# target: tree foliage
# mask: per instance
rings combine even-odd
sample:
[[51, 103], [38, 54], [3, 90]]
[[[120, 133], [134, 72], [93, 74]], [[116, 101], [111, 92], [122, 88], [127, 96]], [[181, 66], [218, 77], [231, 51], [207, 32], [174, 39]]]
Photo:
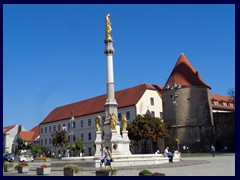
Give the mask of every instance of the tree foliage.
[[66, 135], [66, 131], [64, 130], [60, 130], [62, 131], [56, 131], [52, 133], [52, 143], [54, 147], [60, 147], [62, 151], [64, 148], [64, 147], [68, 145], [69, 141]]
[[38, 144], [32, 144], [31, 149], [31, 151], [32, 153], [40, 155], [41, 154], [48, 154], [46, 153], [50, 150], [49, 149], [48, 147], [41, 146]]
[[25, 141], [20, 137], [18, 137], [17, 142], [18, 146], [18, 150], [26, 150], [27, 148], [26, 141]]
[[[82, 153], [85, 148], [83, 141], [79, 140], [75, 140], [72, 146], [72, 150], [74, 151], [74, 155], [78, 155], [81, 151]], [[68, 149], [71, 149], [71, 145], [68, 145]]]
[[154, 149], [158, 148], [157, 147], [157, 143], [159, 139], [162, 139], [169, 136], [167, 126], [164, 124], [160, 118], [153, 117], [150, 115], [147, 114], [143, 115], [138, 115], [134, 121], [128, 125], [127, 129], [128, 131], [128, 135], [130, 139], [139, 142], [141, 142], [143, 150], [143, 152], [146, 152], [146, 147], [147, 143], [152, 143]]

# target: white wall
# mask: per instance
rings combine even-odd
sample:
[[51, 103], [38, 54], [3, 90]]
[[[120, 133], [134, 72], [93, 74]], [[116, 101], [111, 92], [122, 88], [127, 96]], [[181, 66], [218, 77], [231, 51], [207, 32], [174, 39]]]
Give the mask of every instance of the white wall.
[[[163, 110], [162, 105], [162, 99], [158, 93], [154, 90], [149, 90], [147, 89], [136, 105], [137, 109], [137, 114], [140, 115], [147, 114], [145, 113], [149, 110], [150, 112], [153, 111], [155, 112], [155, 117], [160, 117], [160, 112], [164, 111]], [[151, 105], [150, 97], [154, 99], [154, 105]]]

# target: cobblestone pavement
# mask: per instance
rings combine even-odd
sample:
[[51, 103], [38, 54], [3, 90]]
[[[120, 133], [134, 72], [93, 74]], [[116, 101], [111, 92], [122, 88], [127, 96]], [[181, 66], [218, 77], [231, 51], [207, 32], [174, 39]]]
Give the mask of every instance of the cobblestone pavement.
[[[150, 170], [152, 172], [158, 172], [163, 173], [167, 176], [235, 176], [235, 154], [230, 154], [225, 156], [215, 156], [214, 158], [210, 156], [182, 158], [181, 162], [177, 162], [166, 164], [162, 164], [154, 166], [135, 167], [117, 168], [117, 176], [138, 176], [138, 174], [141, 170], [146, 169]], [[3, 176], [37, 176], [35, 169], [35, 167], [31, 167], [29, 172], [25, 174], [19, 173], [17, 171], [11, 172], [3, 172]], [[57, 167], [52, 169], [50, 176], [63, 176], [62, 167]], [[95, 176], [95, 169], [91, 168], [87, 171], [87, 167], [81, 174], [81, 176]], [[114, 168], [114, 163], [113, 166]]]

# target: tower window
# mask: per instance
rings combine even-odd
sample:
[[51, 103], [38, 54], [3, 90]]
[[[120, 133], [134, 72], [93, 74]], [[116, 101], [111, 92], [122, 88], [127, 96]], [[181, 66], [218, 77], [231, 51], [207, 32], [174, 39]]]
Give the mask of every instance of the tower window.
[[91, 140], [91, 133], [88, 133], [88, 139]]

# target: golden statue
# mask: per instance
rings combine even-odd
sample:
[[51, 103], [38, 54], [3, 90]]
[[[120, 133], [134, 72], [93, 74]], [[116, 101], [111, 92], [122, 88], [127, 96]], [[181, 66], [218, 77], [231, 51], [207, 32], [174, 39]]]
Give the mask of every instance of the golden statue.
[[125, 115], [122, 115], [122, 131], [126, 131], [127, 125], [127, 120]]
[[95, 119], [96, 129], [97, 131], [101, 131], [101, 118], [99, 114]]
[[112, 130], [116, 130], [116, 121], [117, 123], [116, 119], [116, 115], [113, 113], [109, 115], [109, 117], [111, 128]]
[[106, 32], [105, 33], [105, 40], [111, 40], [112, 42], [112, 36], [111, 38], [110, 32], [112, 31], [110, 19], [109, 20], [110, 14], [107, 14], [106, 18], [105, 19]]

